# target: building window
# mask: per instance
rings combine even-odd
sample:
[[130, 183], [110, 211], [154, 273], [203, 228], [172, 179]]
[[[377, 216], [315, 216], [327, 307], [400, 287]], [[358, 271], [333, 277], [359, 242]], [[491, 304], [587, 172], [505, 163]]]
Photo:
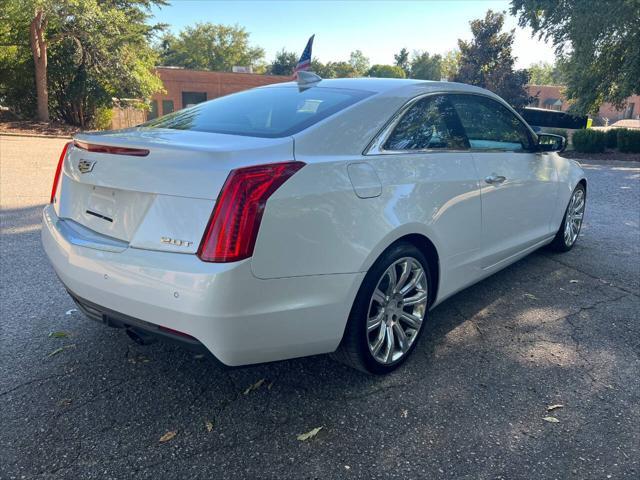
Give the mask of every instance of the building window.
[[633, 103], [629, 103], [626, 107], [624, 114], [624, 119], [632, 119], [633, 117], [634, 110], [635, 104]]
[[182, 92], [182, 104], [183, 108], [184, 108], [203, 102], [207, 100], [207, 96], [206, 92]]
[[173, 100], [163, 100], [162, 103], [162, 114], [165, 115], [173, 112], [174, 110], [174, 104]]
[[150, 120], [154, 119], [158, 117], [158, 104], [157, 100], [151, 100], [150, 105], [150, 110], [149, 110], [147, 119]]

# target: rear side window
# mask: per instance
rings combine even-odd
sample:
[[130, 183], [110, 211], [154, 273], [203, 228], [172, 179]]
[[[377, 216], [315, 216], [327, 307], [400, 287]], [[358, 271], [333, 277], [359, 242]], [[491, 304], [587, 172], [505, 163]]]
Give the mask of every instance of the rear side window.
[[451, 149], [464, 149], [468, 148], [466, 141], [455, 112], [445, 96], [429, 96], [415, 103], [402, 117], [384, 145], [383, 149], [396, 151], [403, 150]]
[[293, 87], [273, 87], [250, 90], [222, 97], [191, 107], [143, 124], [141, 127], [178, 129], [272, 138], [292, 135], [306, 128], [370, 95], [370, 92], [315, 87], [303, 89]]
[[487, 150], [506, 150], [510, 151], [529, 150], [533, 149], [533, 142], [529, 130], [515, 115], [504, 106], [489, 98], [478, 95], [472, 95], [452, 94], [449, 98], [457, 112], [472, 149]]

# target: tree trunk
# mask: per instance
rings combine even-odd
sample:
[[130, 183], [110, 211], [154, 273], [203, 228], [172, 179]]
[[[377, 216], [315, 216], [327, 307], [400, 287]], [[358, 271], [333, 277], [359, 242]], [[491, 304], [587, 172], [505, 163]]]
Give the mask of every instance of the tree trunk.
[[38, 10], [30, 25], [30, 43], [34, 61], [35, 71], [35, 77], [37, 100], [37, 116], [38, 120], [48, 122], [49, 120], [48, 98], [47, 79], [47, 45], [43, 35], [46, 28], [46, 21], [41, 10]]

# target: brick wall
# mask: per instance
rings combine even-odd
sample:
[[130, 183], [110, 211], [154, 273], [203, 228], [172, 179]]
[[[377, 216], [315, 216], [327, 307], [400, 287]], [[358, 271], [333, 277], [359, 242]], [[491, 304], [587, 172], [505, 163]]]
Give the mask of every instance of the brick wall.
[[[561, 111], [567, 111], [569, 108], [569, 104], [566, 100], [562, 92], [563, 86], [545, 85], [527, 85], [529, 95], [538, 97], [537, 104], [535, 103], [532, 105], [540, 108], [550, 108], [549, 102], [545, 102], [545, 100], [552, 99], [558, 99], [562, 102]], [[615, 122], [625, 117], [626, 109], [633, 105], [633, 109], [631, 114], [631, 118], [636, 119], [640, 118], [640, 95], [633, 95], [626, 100], [627, 107], [619, 109], [608, 103], [603, 104], [600, 109], [597, 116], [594, 116], [594, 120], [602, 120], [607, 119], [610, 124]]]
[[207, 100], [259, 86], [276, 83], [291, 81], [293, 77], [237, 73], [202, 71], [160, 67], [155, 70], [163, 82], [166, 92], [153, 95], [151, 99], [157, 101], [158, 115], [163, 115], [163, 100], [172, 100], [174, 111], [185, 107], [182, 103], [182, 92], [205, 92]]

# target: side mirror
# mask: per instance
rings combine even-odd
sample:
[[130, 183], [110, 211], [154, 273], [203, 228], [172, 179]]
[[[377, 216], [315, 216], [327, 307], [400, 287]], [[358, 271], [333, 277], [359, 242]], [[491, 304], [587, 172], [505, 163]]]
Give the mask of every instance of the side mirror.
[[559, 153], [564, 151], [567, 143], [565, 137], [559, 135], [544, 133], [539, 133], [538, 136], [538, 145], [539, 151], [548, 152], [559, 152]]

